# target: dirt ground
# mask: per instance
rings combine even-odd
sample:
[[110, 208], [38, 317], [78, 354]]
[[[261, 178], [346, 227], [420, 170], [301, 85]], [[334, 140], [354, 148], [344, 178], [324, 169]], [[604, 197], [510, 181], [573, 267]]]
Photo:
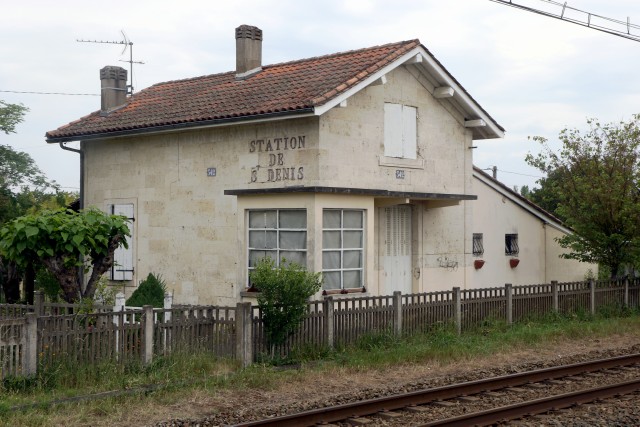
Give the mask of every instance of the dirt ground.
[[443, 365], [431, 362], [397, 366], [381, 369], [353, 369], [339, 368], [331, 372], [305, 368], [292, 374], [290, 378], [275, 388], [265, 389], [206, 391], [191, 392], [181, 400], [169, 405], [145, 409], [139, 413], [126, 413], [118, 420], [111, 419], [107, 425], [187, 426], [231, 424], [261, 416], [276, 416], [327, 405], [340, 403], [423, 387], [427, 387], [532, 369], [571, 363], [613, 355], [640, 351], [640, 334], [626, 334], [602, 338], [550, 343], [467, 361]]

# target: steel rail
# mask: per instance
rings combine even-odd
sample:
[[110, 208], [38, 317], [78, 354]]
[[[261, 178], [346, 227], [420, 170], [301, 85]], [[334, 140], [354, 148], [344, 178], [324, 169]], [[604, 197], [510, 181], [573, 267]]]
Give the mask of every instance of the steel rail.
[[595, 371], [629, 365], [640, 364], [640, 354], [622, 356], [555, 367], [450, 385], [436, 388], [416, 391], [398, 395], [388, 396], [324, 408], [315, 409], [304, 412], [237, 424], [236, 427], [270, 426], [286, 427], [291, 426], [309, 426], [373, 414], [382, 411], [386, 411], [464, 396], [537, 382], [582, 374]]
[[446, 419], [420, 425], [420, 427], [432, 427], [436, 426], [451, 427], [483, 426], [548, 412], [562, 409], [599, 400], [640, 391], [640, 378], [622, 383], [578, 391], [520, 403]]

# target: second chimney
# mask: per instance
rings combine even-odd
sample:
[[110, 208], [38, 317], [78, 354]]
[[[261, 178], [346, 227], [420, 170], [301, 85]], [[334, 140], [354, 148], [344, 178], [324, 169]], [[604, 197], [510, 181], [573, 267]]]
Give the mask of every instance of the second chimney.
[[236, 45], [236, 78], [245, 78], [252, 74], [261, 70], [262, 48], [262, 30], [254, 26], [242, 25], [235, 29]]
[[106, 66], [100, 70], [101, 90], [101, 114], [105, 115], [114, 110], [126, 104], [127, 96], [127, 72], [124, 68], [116, 66]]

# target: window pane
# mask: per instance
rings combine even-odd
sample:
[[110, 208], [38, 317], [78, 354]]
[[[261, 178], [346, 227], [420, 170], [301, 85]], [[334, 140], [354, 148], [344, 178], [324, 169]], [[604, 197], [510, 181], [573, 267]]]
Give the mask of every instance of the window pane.
[[344, 228], [363, 228], [363, 211], [344, 211], [343, 218], [344, 224]]
[[266, 248], [265, 244], [266, 240], [265, 233], [264, 231], [250, 231], [249, 234], [249, 247], [252, 248], [258, 249], [262, 249]]
[[306, 249], [306, 232], [300, 231], [293, 232], [285, 231], [280, 231], [280, 249]]
[[280, 228], [306, 228], [306, 211], [302, 210], [281, 210], [279, 218], [280, 220]]
[[337, 210], [323, 210], [323, 228], [340, 228], [341, 215], [341, 211]]
[[361, 275], [361, 271], [345, 271], [343, 274], [344, 288], [358, 288], [362, 286]]
[[268, 249], [273, 249], [277, 248], [277, 232], [275, 231], [265, 231], [265, 248]]
[[276, 249], [276, 241], [277, 233], [274, 231], [249, 231], [249, 247], [255, 249]]
[[250, 211], [249, 214], [249, 227], [252, 228], [265, 228], [265, 211]]
[[255, 267], [258, 262], [266, 256], [266, 251], [257, 251], [251, 250], [249, 253], [249, 266], [251, 267]]
[[336, 289], [340, 289], [340, 272], [326, 272], [322, 274], [323, 278], [323, 289], [328, 290]]
[[343, 268], [361, 268], [362, 266], [361, 255], [361, 251], [344, 251], [343, 256]]
[[323, 254], [323, 269], [340, 269], [341, 265], [340, 264], [340, 251], [332, 251], [328, 252], [324, 251]]
[[298, 264], [304, 268], [306, 268], [306, 252], [290, 251], [280, 251], [280, 260], [284, 259], [288, 262], [292, 262]]
[[268, 228], [275, 229], [277, 225], [277, 214], [275, 210], [267, 210], [269, 211], [265, 211], [265, 228]]
[[344, 231], [344, 243], [343, 248], [362, 248], [362, 231]]
[[340, 231], [323, 231], [323, 249], [341, 248]]

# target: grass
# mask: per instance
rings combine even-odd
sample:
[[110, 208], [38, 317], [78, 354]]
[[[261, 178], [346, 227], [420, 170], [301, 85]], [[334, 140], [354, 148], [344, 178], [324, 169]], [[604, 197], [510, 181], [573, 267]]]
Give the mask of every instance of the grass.
[[[433, 363], [444, 365], [560, 342], [610, 336], [631, 336], [640, 339], [640, 314], [624, 312], [607, 312], [594, 316], [581, 314], [571, 317], [549, 316], [508, 325], [503, 322], [489, 320], [473, 331], [458, 335], [450, 328], [444, 326], [430, 332], [403, 338], [396, 337], [389, 330], [363, 336], [356, 345], [332, 350], [315, 348], [299, 349], [288, 362], [301, 363], [302, 368], [298, 370], [275, 369], [272, 364], [265, 362], [241, 370], [233, 361], [213, 358], [205, 354], [180, 354], [157, 359], [149, 366], [106, 363], [92, 366], [56, 366], [28, 379], [8, 378], [0, 384], [0, 425], [14, 426], [85, 425], [124, 425], [145, 423], [163, 411], [177, 417], [184, 406], [177, 402], [205, 402], [218, 393], [249, 393], [253, 390], [274, 390], [292, 384], [308, 381], [309, 375], [327, 376], [346, 371], [355, 372], [381, 370], [399, 365]], [[118, 391], [119, 395], [91, 400], [67, 401], [62, 400], [107, 391]], [[209, 412], [216, 409], [206, 407]]]

